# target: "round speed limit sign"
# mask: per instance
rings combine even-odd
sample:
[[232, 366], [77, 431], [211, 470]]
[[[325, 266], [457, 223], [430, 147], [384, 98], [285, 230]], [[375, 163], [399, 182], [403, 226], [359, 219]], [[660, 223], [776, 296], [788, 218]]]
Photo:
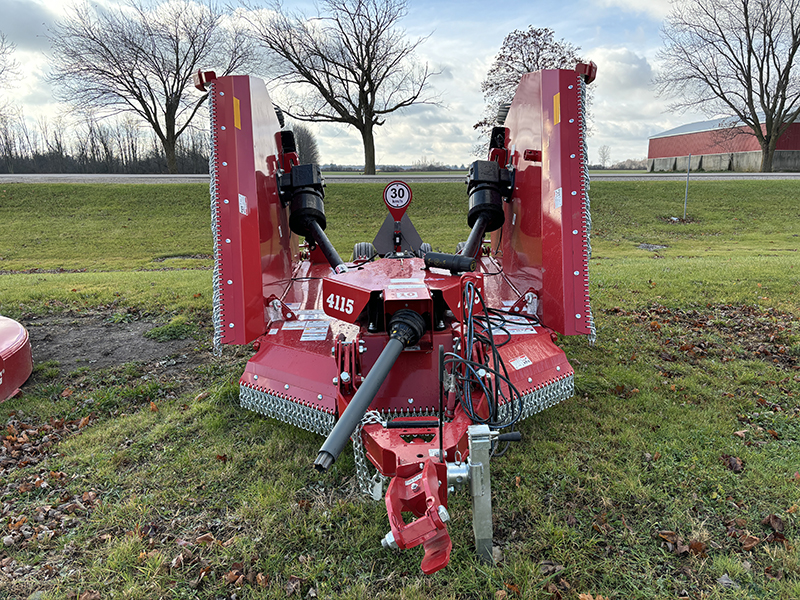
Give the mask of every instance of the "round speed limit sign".
[[413, 195], [410, 188], [405, 182], [399, 181], [393, 181], [386, 186], [383, 196], [385, 203], [390, 210], [395, 209], [405, 209], [410, 202]]

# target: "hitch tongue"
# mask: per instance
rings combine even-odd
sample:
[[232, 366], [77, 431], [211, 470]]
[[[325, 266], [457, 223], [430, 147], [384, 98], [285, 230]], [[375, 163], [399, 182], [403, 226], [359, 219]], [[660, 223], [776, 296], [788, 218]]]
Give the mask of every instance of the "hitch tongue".
[[[449, 562], [452, 543], [445, 523], [451, 519], [446, 507], [446, 487], [440, 484], [442, 478], [446, 479], [446, 475], [441, 476], [437, 471], [437, 463], [429, 459], [424, 462], [423, 472], [407, 477], [394, 476], [389, 485], [385, 499], [391, 530], [381, 541], [383, 548], [405, 549], [423, 545], [425, 552], [421, 565], [422, 571], [426, 574], [432, 574], [445, 567]], [[405, 523], [402, 517], [403, 512], [412, 512], [418, 518], [409, 523]]]

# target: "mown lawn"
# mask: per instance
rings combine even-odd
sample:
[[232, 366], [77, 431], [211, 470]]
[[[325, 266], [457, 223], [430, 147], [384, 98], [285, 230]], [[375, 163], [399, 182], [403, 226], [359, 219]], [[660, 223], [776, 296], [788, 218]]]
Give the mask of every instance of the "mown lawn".
[[[492, 464], [496, 540], [503, 560], [493, 568], [479, 563], [473, 554], [470, 509], [466, 494], [452, 496], [452, 564], [431, 578], [420, 574], [420, 551], [385, 552], [378, 542], [388, 529], [384, 505], [355, 495], [353, 458], [348, 451], [324, 477], [310, 469], [322, 438], [238, 409], [236, 380], [250, 352], [233, 348], [179, 376], [155, 375], [151, 365], [131, 363], [108, 369], [65, 372], [55, 363], [40, 364], [21, 397], [0, 405], [6, 426], [2, 465], [3, 536], [13, 542], [0, 550], [0, 598], [66, 598], [94, 591], [102, 598], [386, 598], [598, 598], [800, 598], [800, 554], [797, 549], [800, 505], [800, 259], [800, 203], [796, 182], [693, 182], [687, 221], [682, 223], [683, 182], [596, 182], [592, 187], [593, 224], [592, 294], [599, 341], [591, 348], [584, 339], [561, 339], [576, 372], [577, 396], [524, 422], [522, 442]], [[5, 185], [0, 193], [0, 313], [22, 320], [90, 311], [121, 320], [149, 316], [193, 326], [199, 349], [208, 353], [211, 249], [207, 189], [203, 186]], [[371, 240], [383, 219], [381, 184], [334, 184], [327, 187], [328, 234], [345, 257], [357, 241]], [[409, 212], [424, 240], [449, 251], [467, 234], [465, 188], [462, 184], [414, 184], [414, 204]]]

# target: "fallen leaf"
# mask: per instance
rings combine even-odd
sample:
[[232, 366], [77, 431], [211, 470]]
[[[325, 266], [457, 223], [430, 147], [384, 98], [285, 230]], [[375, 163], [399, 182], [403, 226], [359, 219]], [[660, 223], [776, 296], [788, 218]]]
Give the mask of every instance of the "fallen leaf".
[[[227, 548], [234, 544], [237, 538], [235, 535], [230, 538], [224, 542], [222, 543], [223, 547]], [[243, 567], [239, 566], [238, 568], [240, 569]], [[235, 569], [235, 564], [234, 567]]]
[[101, 596], [99, 592], [93, 591], [85, 591], [79, 596], [79, 600], [101, 600]]
[[721, 577], [717, 579], [717, 583], [718, 583], [724, 587], [735, 588], [741, 587], [733, 580], [730, 577], [726, 572]]
[[707, 557], [707, 546], [705, 543], [695, 540], [691, 540], [689, 546], [690, 552], [695, 556], [703, 558]]
[[77, 428], [81, 429], [88, 425], [90, 418], [90, 416], [84, 416], [80, 421]]
[[196, 538], [196, 544], [207, 544], [214, 543], [215, 539], [212, 533], [208, 532]]
[[725, 454], [724, 454], [719, 458], [727, 468], [731, 470], [735, 473], [739, 473], [743, 471], [744, 465], [744, 461], [740, 458]]
[[755, 536], [749, 535], [744, 535], [740, 540], [743, 550], [748, 551], [752, 550], [761, 540]]
[[216, 455], [216, 460], [217, 460], [224, 463], [228, 461], [227, 455]]
[[518, 595], [520, 594], [520, 589], [515, 585], [511, 583], [505, 582], [504, 583], [505, 587], [511, 591]]
[[563, 597], [559, 589], [556, 584], [551, 581], [549, 581], [546, 587], [546, 591], [550, 593], [552, 600], [562, 600]]
[[761, 521], [761, 524], [768, 526], [776, 532], [780, 532], [784, 530], [784, 525], [782, 520], [778, 516], [774, 514], [770, 514]]
[[269, 577], [267, 576], [263, 573], [258, 573], [255, 578], [256, 583], [259, 587], [266, 588], [269, 582]]
[[664, 530], [666, 531], [659, 531], [658, 534], [661, 538], [670, 543], [674, 545], [678, 543], [678, 537], [676, 532], [672, 531]]
[[62, 391], [60, 395], [62, 398], [66, 398], [72, 395], [73, 394], [73, 390], [68, 388]]
[[550, 560], [546, 560], [539, 563], [540, 572], [545, 576], [556, 574], [564, 570], [564, 566], [556, 563]]
[[286, 585], [285, 589], [287, 596], [291, 596], [296, 593], [299, 592], [302, 584], [302, 579], [292, 575]]
[[158, 412], [158, 408], [154, 401], [150, 401], [150, 411], [153, 412]]
[[506, 600], [508, 593], [504, 590], [499, 590], [495, 592], [495, 600]]
[[779, 435], [775, 430], [769, 429], [767, 431], [775, 440], [779, 439]]
[[771, 566], [767, 566], [765, 570], [765, 574], [768, 579], [775, 580], [781, 580], [784, 574], [782, 570], [778, 570], [776, 573]]
[[515, 479], [515, 484], [518, 489], [520, 486], [521, 478], [520, 476], [516, 476]]
[[746, 430], [741, 430], [733, 433], [733, 435], [738, 437], [742, 439], [745, 439], [745, 436], [747, 432]]
[[238, 570], [232, 570], [227, 573], [223, 576], [223, 579], [227, 585], [233, 584], [237, 582], [243, 575], [242, 571]]
[[194, 399], [195, 402], [200, 401], [205, 399], [209, 396], [210, 392], [206, 391], [199, 393]]

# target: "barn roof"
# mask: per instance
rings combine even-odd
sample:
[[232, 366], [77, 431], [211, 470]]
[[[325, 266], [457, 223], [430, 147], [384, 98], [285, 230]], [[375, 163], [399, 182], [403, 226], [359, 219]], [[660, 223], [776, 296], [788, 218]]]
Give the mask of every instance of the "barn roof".
[[[733, 128], [744, 124], [734, 117], [722, 116], [714, 119], [681, 125], [681, 126], [650, 136], [650, 139], [654, 139], [716, 130]], [[764, 116], [759, 113], [759, 119], [763, 122]], [[800, 117], [794, 122], [796, 123], [800, 122]]]
[[649, 139], [653, 139], [696, 133], [721, 129], [726, 129], [734, 126], [739, 122], [727, 117], [720, 117], [715, 119], [686, 124], [680, 126], [651, 136]]

